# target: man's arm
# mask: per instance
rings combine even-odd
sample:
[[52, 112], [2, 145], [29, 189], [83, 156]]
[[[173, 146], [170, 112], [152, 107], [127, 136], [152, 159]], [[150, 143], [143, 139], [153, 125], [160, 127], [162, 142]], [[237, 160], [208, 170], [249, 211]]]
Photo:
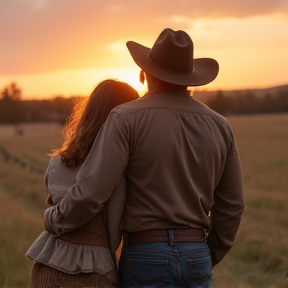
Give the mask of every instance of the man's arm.
[[220, 262], [232, 247], [237, 231], [239, 227], [244, 208], [243, 185], [241, 166], [238, 152], [236, 147], [234, 144], [231, 153], [229, 153], [221, 180], [214, 193], [214, 204], [211, 213], [211, 226], [207, 241], [210, 250], [212, 265], [213, 267]]
[[121, 230], [121, 224], [125, 208], [126, 196], [126, 180], [123, 176], [117, 188], [113, 192], [110, 198], [106, 203], [106, 215], [107, 229], [110, 249], [112, 257], [116, 264], [117, 255], [116, 254], [122, 239]]
[[101, 208], [109, 198], [116, 186], [118, 184], [127, 165], [128, 161], [129, 152], [127, 131], [121, 117], [115, 113], [111, 113], [100, 131], [86, 160], [79, 171], [76, 178], [76, 183], [68, 192], [59, 204], [47, 209], [44, 214], [44, 224], [47, 231], [56, 234], [62, 234], [77, 229], [91, 219], [100, 212]]

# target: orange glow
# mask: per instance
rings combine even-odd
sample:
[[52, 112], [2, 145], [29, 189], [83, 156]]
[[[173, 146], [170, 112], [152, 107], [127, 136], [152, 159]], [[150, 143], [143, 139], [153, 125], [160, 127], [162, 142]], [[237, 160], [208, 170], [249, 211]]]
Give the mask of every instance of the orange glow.
[[[58, 96], [69, 97], [73, 95], [89, 95], [97, 83], [108, 78], [115, 78], [130, 84], [142, 95], [147, 91], [147, 86], [139, 82], [139, 68], [134, 62], [125, 44], [129, 39], [151, 48], [159, 33], [168, 26], [175, 30], [185, 30], [193, 40], [195, 49], [194, 58], [210, 57], [218, 60], [220, 68], [218, 77], [210, 84], [196, 88], [200, 90], [225, 90], [232, 89], [265, 88], [288, 83], [288, 37], [284, 31], [288, 31], [287, 4], [280, 7], [274, 4], [278, 1], [267, 1], [259, 5], [247, 0], [236, 5], [227, 0], [227, 5], [218, 5], [213, 1], [199, 1], [192, 13], [190, 1], [156, 1], [155, 10], [147, 12], [149, 5], [140, 6], [138, 2], [125, 0], [113, 4], [102, 1], [85, 1], [69, 0], [69, 10], [66, 1], [54, 1], [41, 0], [37, 1], [4, 1], [0, 19], [0, 27], [10, 27], [2, 31], [0, 61], [0, 91], [14, 81], [22, 90], [24, 99], [40, 99]], [[6, 8], [8, 13], [2, 12]]]
[[138, 91], [139, 95], [142, 96], [147, 92], [147, 87], [146, 80], [144, 84], [142, 84], [139, 80], [139, 73], [140, 69], [137, 70], [139, 71], [131, 70], [126, 70], [124, 69], [119, 71], [119, 76], [117, 77], [116, 78], [122, 81], [126, 82]]

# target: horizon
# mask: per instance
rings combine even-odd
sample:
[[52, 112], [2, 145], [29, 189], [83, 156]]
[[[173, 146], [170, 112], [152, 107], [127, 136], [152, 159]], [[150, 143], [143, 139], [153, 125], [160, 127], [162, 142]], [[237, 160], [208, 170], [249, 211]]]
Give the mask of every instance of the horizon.
[[[273, 86], [257, 88], [251, 88], [229, 89], [199, 89], [199, 87], [188, 87], [188, 91], [190, 91], [190, 95], [193, 97], [197, 98], [199, 97], [205, 102], [206, 97], [210, 97], [217, 94], [219, 92], [223, 92], [225, 96], [226, 94], [230, 92], [231, 93], [235, 93], [239, 92], [239, 93], [248, 91], [253, 93], [257, 93], [253, 96], [261, 95], [264, 96], [263, 91], [270, 90], [274, 90], [274, 94], [273, 95], [283, 88], [288, 89], [288, 83], [284, 84]], [[22, 97], [18, 100], [23, 101], [35, 101], [33, 100], [40, 101], [53, 100], [59, 97], [67, 99], [71, 98], [88, 97], [89, 95], [80, 94], [76, 94], [66, 95], [58, 93], [54, 95], [46, 97]], [[139, 96], [142, 97], [148, 91], [143, 88], [144, 89], [138, 89]], [[14, 83], [16, 84], [16, 87], [21, 89], [15, 81], [6, 86], [8, 86]], [[245, 94], [240, 94], [243, 95]]]
[[152, 1], [148, 0], [144, 3], [136, 3], [126, 0], [120, 3], [116, 0], [102, 1], [52, 0], [9, 0], [0, 3], [0, 29], [2, 38], [0, 52], [0, 92], [13, 81], [22, 89], [22, 99], [44, 99], [58, 96], [69, 97], [75, 95], [89, 95], [97, 83], [107, 78], [115, 78], [128, 83], [141, 93], [148, 89], [139, 82], [139, 67], [135, 64], [126, 47], [126, 42], [131, 40], [151, 48], [162, 30], [168, 27], [174, 30], [184, 30], [190, 35], [194, 43], [194, 58], [210, 57], [217, 60], [220, 67], [219, 75], [214, 81], [204, 86], [192, 87], [192, 89], [212, 91], [224, 90], [265, 89], [288, 84], [288, 34], [282, 32], [288, 30], [288, 2], [281, 0], [268, 0], [264, 3], [245, 0], [236, 3], [226, 0], [220, 0], [216, 3], [210, 0], [204, 2], [181, 0], [177, 1], [167, 0]]

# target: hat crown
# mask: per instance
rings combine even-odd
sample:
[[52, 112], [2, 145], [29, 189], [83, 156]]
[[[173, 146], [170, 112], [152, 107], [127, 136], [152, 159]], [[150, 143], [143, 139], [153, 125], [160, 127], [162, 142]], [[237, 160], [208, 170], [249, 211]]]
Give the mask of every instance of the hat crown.
[[161, 68], [169, 71], [173, 73], [178, 73], [182, 74], [191, 73], [193, 70], [193, 58], [194, 46], [192, 40], [189, 35], [185, 32], [180, 30], [178, 31], [174, 31], [168, 28], [167, 28], [159, 35], [153, 46], [147, 56], [154, 64]]

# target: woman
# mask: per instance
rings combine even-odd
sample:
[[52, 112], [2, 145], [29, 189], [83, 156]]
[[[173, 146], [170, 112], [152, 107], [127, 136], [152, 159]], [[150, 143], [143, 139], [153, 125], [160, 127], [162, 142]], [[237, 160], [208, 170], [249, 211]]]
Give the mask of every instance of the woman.
[[[32, 267], [30, 277], [30, 288], [67, 287], [117, 287], [116, 266], [116, 252], [121, 240], [120, 225], [125, 199], [125, 179], [123, 178], [100, 214], [96, 216], [76, 231], [59, 235], [54, 235], [45, 231], [40, 235], [27, 252], [26, 255], [35, 261]], [[136, 90], [127, 84], [116, 80], [105, 80], [96, 87], [88, 99], [83, 100], [75, 105], [73, 112], [64, 130], [64, 143], [60, 149], [54, 150], [45, 177], [45, 181], [49, 194], [47, 201], [47, 206], [59, 203], [76, 180], [76, 176], [81, 165], [85, 160], [93, 144], [95, 137], [112, 109], [116, 106], [132, 100], [136, 100], [139, 96]]]

